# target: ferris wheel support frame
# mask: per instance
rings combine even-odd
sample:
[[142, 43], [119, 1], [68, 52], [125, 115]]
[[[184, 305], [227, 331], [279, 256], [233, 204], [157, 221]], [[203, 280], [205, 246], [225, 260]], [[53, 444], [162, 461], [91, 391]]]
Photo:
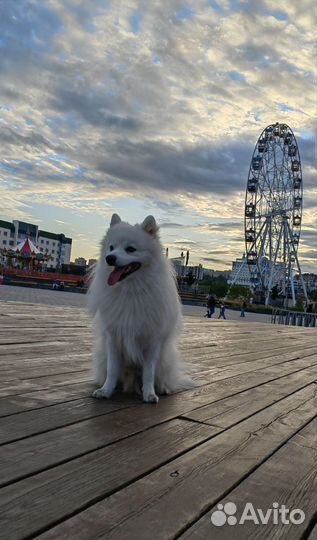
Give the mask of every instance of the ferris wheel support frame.
[[[283, 244], [284, 250], [287, 243], [289, 254], [289, 260], [291, 256], [290, 245], [293, 251], [296, 263], [297, 269], [299, 274], [306, 303], [308, 303], [308, 298], [307, 291], [300, 265], [296, 249], [293, 241], [292, 234], [287, 218], [285, 217], [279, 232], [279, 237], [271, 267], [269, 279], [265, 301], [265, 305], [269, 305], [270, 300], [270, 296], [275, 266], [277, 255], [280, 245], [282, 236], [282, 232], [284, 231], [284, 240]], [[291, 287], [292, 299], [293, 307], [296, 302], [295, 293], [293, 273], [293, 269], [290, 260], [288, 270], [288, 279], [283, 279], [283, 293], [285, 305], [284, 307], [287, 307], [288, 301], [288, 292], [285, 285], [290, 282]], [[284, 270], [286, 272], [286, 264]], [[286, 239], [290, 242], [285, 242]]]
[[283, 227], [282, 226], [279, 232], [278, 242], [277, 243], [273, 261], [271, 259], [271, 265], [267, 290], [265, 302], [265, 306], [269, 304], [271, 290], [274, 272], [276, 270], [275, 265], [276, 265], [276, 261], [280, 245], [282, 233], [282, 229]]
[[[302, 284], [303, 291], [306, 303], [308, 303], [308, 298], [306, 286], [301, 269], [296, 249], [293, 240], [290, 227], [288, 221], [286, 224], [288, 230], [288, 234], [290, 239], [294, 254], [298, 271], [299, 272], [300, 280]], [[292, 275], [292, 282], [293, 280], [293, 273]], [[293, 282], [293, 286], [294, 288], [294, 284]]]

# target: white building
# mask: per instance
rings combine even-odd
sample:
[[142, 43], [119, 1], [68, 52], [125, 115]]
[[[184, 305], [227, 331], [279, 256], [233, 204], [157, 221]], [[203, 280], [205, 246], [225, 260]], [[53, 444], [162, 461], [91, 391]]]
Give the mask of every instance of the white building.
[[245, 256], [241, 257], [243, 258], [238, 258], [232, 262], [232, 270], [230, 275], [228, 279], [228, 283], [229, 285], [233, 284], [246, 286], [247, 287], [251, 287], [251, 278], [248, 264]]
[[[229, 285], [233, 284], [246, 286], [247, 287], [255, 287], [258, 283], [258, 269], [255, 265], [250, 267], [247, 263], [248, 262], [244, 254], [242, 258], [237, 258], [232, 264], [232, 270], [228, 282]], [[285, 272], [284, 264], [279, 262], [275, 264], [266, 257], [262, 257], [260, 264], [260, 270], [264, 280], [264, 286], [268, 287], [271, 273], [272, 271], [271, 286], [276, 284], [280, 286], [283, 281]], [[250, 274], [254, 268], [254, 273]], [[273, 271], [271, 270], [273, 265]]]
[[0, 248], [4, 248], [9, 249], [15, 246], [15, 229], [14, 224], [6, 221], [0, 220]]
[[38, 229], [37, 225], [15, 220], [11, 223], [6, 221], [0, 220], [0, 248], [4, 248], [8, 249], [16, 247], [20, 243], [27, 237], [28, 237], [39, 250], [42, 254], [48, 254], [50, 257], [46, 268], [56, 268], [62, 264], [69, 264], [71, 256], [72, 239], [67, 237], [63, 234], [57, 234]]

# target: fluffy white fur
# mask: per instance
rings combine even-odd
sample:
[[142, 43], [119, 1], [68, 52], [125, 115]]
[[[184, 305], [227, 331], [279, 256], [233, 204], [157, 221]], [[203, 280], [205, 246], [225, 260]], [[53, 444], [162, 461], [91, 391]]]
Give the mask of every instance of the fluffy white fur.
[[[182, 328], [181, 308], [172, 268], [163, 251], [158, 235], [158, 228], [154, 218], [149, 215], [141, 225], [131, 225], [121, 221], [118, 215], [114, 214], [108, 231], [102, 242], [100, 258], [94, 270], [88, 293], [88, 306], [94, 317], [96, 340], [94, 351], [94, 379], [100, 387], [92, 395], [97, 398], [109, 398], [121, 382], [124, 391], [142, 391], [144, 402], [158, 402], [158, 394], [168, 394], [187, 389], [193, 385], [191, 378], [185, 372], [177, 350], [177, 341]], [[140, 267], [121, 281], [112, 284], [110, 275], [118, 266], [121, 268], [134, 263], [140, 263]], [[115, 258], [115, 262], [109, 259], [109, 255]], [[110, 260], [110, 266], [105, 259]]]

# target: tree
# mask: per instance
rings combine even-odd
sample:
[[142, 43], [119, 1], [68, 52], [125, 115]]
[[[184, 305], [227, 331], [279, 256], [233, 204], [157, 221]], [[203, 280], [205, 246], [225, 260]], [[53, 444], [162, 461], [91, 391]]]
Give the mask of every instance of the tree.
[[233, 285], [230, 289], [228, 293], [228, 297], [234, 299], [241, 297], [249, 299], [251, 296], [251, 292], [249, 288], [245, 286], [239, 285]]
[[316, 302], [317, 300], [317, 289], [315, 289], [309, 292], [309, 297], [312, 301]]
[[210, 293], [213, 294], [219, 298], [221, 298], [225, 297], [228, 290], [228, 285], [226, 280], [227, 279], [222, 276], [219, 276], [215, 277], [209, 277], [205, 278], [200, 282], [200, 286], [202, 287]]
[[296, 311], [301, 312], [302, 312], [305, 310], [304, 299], [302, 297], [298, 297], [296, 301], [295, 306], [294, 306]]

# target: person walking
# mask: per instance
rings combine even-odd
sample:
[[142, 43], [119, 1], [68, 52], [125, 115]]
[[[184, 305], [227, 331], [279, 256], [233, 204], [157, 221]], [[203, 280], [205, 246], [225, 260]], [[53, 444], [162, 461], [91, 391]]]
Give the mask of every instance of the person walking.
[[247, 301], [243, 300], [240, 307], [241, 309], [240, 313], [240, 317], [245, 317], [246, 302]]
[[207, 316], [208, 318], [212, 318], [213, 313], [214, 314], [216, 302], [215, 298], [213, 295], [209, 294], [207, 298]]
[[220, 305], [220, 310], [218, 318], [219, 319], [221, 318], [226, 319], [225, 313], [225, 309], [226, 309], [224, 304], [222, 301]]

